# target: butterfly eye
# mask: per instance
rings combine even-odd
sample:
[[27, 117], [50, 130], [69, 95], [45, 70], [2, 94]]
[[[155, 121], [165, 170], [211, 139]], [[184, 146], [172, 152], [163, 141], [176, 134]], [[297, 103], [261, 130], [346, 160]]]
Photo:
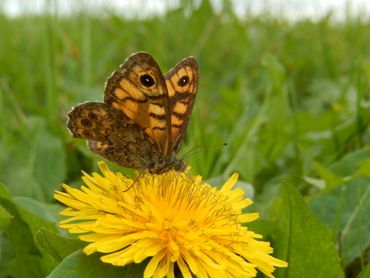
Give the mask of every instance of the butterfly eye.
[[154, 79], [150, 76], [151, 75], [145, 74], [141, 76], [140, 79], [140, 80], [142, 84], [143, 85], [147, 87], [149, 87], [153, 86], [155, 82], [154, 83]]
[[87, 127], [88, 128], [92, 126], [91, 122], [87, 119], [82, 119], [81, 122], [82, 126]]
[[178, 81], [178, 85], [182, 87], [187, 85], [189, 82], [189, 78], [186, 74], [185, 76], [182, 76]]

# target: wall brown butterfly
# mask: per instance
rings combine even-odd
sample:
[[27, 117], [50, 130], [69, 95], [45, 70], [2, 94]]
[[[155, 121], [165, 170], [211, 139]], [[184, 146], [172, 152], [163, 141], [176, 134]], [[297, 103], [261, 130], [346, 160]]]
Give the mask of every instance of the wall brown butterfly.
[[74, 137], [86, 139], [90, 149], [103, 157], [124, 167], [143, 169], [147, 169], [152, 173], [162, 173], [170, 169], [182, 171], [186, 168], [186, 164], [183, 160], [175, 158], [188, 124], [197, 91], [199, 79], [199, 73], [197, 61], [192, 57], [185, 58], [167, 73], [163, 75], [159, 67], [151, 55], [144, 52], [138, 52], [128, 57], [118, 71], [114, 71], [106, 83], [104, 98], [104, 102], [88, 102], [75, 107], [69, 114], [69, 119], [67, 125]]

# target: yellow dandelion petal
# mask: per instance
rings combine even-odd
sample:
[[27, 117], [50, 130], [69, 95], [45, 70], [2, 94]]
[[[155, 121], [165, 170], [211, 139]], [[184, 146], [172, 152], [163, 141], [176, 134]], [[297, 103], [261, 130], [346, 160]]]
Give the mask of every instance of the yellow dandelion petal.
[[111, 239], [117, 239], [117, 235], [97, 234], [99, 233], [91, 233], [84, 235], [80, 235], [79, 238], [84, 241], [89, 242], [97, 242], [103, 240], [109, 241]]
[[238, 218], [239, 222], [244, 223], [251, 222], [259, 218], [259, 213], [245, 213], [247, 214], [242, 214], [238, 216]]
[[[188, 265], [191, 271], [192, 272], [196, 275], [199, 275], [200, 277], [200, 266], [197, 262], [197, 261], [193, 256], [188, 250], [183, 250], [182, 254], [184, 259]], [[193, 251], [195, 251], [194, 249]]]
[[226, 265], [222, 263], [214, 261], [212, 258], [213, 258], [213, 254], [210, 254], [210, 256], [208, 256], [207, 252], [201, 252], [201, 257], [200, 255], [201, 261], [205, 264], [203, 265], [208, 266], [213, 269], [218, 271], [222, 270], [226, 268]]
[[57, 200], [67, 205], [72, 208], [77, 209], [81, 209], [87, 206], [71, 197], [74, 195], [70, 195], [70, 193], [74, 193], [66, 187], [64, 187], [67, 191], [68, 189], [68, 193], [58, 192], [54, 195]]
[[138, 249], [136, 253], [135, 254], [133, 259], [135, 263], [139, 263], [146, 259], [148, 257], [154, 256], [156, 254], [161, 250], [161, 246], [151, 239], [149, 240], [143, 240], [137, 243]]
[[118, 266], [125, 266], [125, 265], [133, 262], [133, 261], [132, 257], [128, 256], [129, 252], [126, 251], [128, 250], [122, 250], [117, 252], [111, 253], [108, 255], [102, 256], [101, 259], [103, 262]]
[[185, 278], [191, 278], [192, 276], [192, 275], [188, 266], [185, 262], [181, 256], [177, 262], [182, 275]]
[[78, 189], [63, 185], [64, 192], [55, 192], [55, 198], [68, 207], [60, 213], [68, 218], [60, 222], [60, 226], [72, 233], [80, 234], [78, 238], [89, 243], [83, 250], [86, 254], [102, 252], [101, 261], [118, 266], [124, 266], [130, 263], [142, 263], [145, 259], [149, 259], [144, 271], [144, 277], [175, 277], [175, 263], [183, 277], [255, 277], [259, 270], [270, 278], [277, 267], [287, 267], [287, 263], [271, 256], [273, 250], [269, 243], [261, 240], [262, 236], [249, 230], [244, 224], [255, 220], [259, 217], [258, 213], [243, 213], [243, 209], [252, 204], [252, 200], [244, 198], [244, 190], [237, 188], [233, 189], [238, 179], [238, 174], [233, 174], [220, 191], [203, 182], [200, 176], [192, 177], [185, 173], [170, 171], [160, 174], [141, 174], [139, 178], [134, 180], [124, 176], [120, 173], [113, 173], [104, 162], [98, 163], [103, 175], [94, 172], [91, 176], [84, 172], [82, 178], [85, 185]]
[[159, 263], [157, 268], [153, 276], [156, 277], [165, 277], [171, 271], [171, 267], [173, 264], [168, 258], [168, 256], [165, 256]]
[[236, 183], [238, 179], [238, 173], [234, 173], [225, 183], [221, 189], [220, 192], [227, 191], [229, 191]]
[[169, 267], [169, 269], [167, 275], [168, 278], [175, 278], [174, 269], [174, 263], [171, 263]]
[[166, 253], [167, 252], [163, 249], [162, 251], [158, 253], [154, 256], [153, 257], [149, 262], [144, 271], [144, 278], [148, 278], [153, 276], [153, 275], [157, 269], [159, 262], [165, 257]]
[[[250, 199], [238, 200], [233, 200], [231, 197], [229, 200], [234, 203], [232, 203], [234, 209], [239, 210], [240, 210], [251, 205], [253, 203]], [[241, 192], [243, 192], [242, 195], [244, 195], [244, 191]]]

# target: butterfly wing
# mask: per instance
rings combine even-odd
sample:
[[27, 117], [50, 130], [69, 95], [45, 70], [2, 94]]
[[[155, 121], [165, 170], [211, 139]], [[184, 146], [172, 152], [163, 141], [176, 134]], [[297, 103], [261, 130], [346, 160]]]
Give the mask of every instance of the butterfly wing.
[[74, 108], [68, 115], [68, 119], [67, 126], [73, 135], [74, 137], [97, 141], [104, 143], [110, 143], [108, 135], [114, 124], [111, 114], [110, 114], [108, 105], [102, 103], [96, 102], [88, 102], [80, 105]]
[[192, 57], [188, 57], [181, 61], [165, 75], [165, 80], [167, 89], [169, 96], [171, 115], [171, 133], [173, 149], [177, 153], [181, 144], [182, 138], [185, 134], [193, 107], [199, 83], [199, 69], [197, 61]]
[[121, 112], [108, 106], [107, 104], [98, 102], [88, 102], [75, 107], [69, 114], [69, 119], [67, 125], [74, 137], [86, 139], [91, 150], [107, 159], [124, 167], [135, 168], [139, 169], [144, 168], [152, 168], [151, 164], [160, 160], [160, 153], [156, 144], [151, 142], [141, 127], [135, 123]]
[[183, 136], [186, 130], [198, 87], [199, 72], [196, 60], [190, 57], [183, 60], [167, 73], [164, 77], [155, 61], [149, 54], [140, 52], [130, 56], [118, 71], [114, 72], [107, 82], [105, 93], [104, 103], [96, 102], [89, 102], [75, 107], [69, 114], [68, 127], [75, 137], [87, 139], [90, 150], [124, 167], [137, 168], [147, 168], [154, 172], [162, 172], [169, 168], [182, 169], [184, 165], [174, 158], [174, 152], [178, 151]]
[[165, 156], [169, 155], [172, 151], [170, 104], [165, 79], [157, 64], [150, 54], [140, 52], [132, 55], [121, 65], [120, 70], [114, 72], [108, 80], [106, 84], [105, 97], [105, 103], [122, 112], [127, 118], [131, 120], [143, 129], [145, 134], [149, 137], [150, 141], [156, 144], [161, 153]]

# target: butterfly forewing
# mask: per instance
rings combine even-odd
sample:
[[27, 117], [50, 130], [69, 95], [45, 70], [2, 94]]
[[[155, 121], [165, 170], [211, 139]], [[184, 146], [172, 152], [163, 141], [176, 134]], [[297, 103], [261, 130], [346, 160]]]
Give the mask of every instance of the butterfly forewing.
[[177, 152], [180, 146], [181, 140], [185, 133], [190, 117], [198, 88], [199, 80], [199, 71], [197, 62], [194, 58], [190, 57], [181, 61], [165, 75], [165, 79], [170, 101], [171, 119], [171, 133], [173, 146], [173, 150]]
[[105, 102], [115, 108], [123, 112], [129, 118], [139, 125], [142, 128], [152, 141], [156, 143], [163, 154], [168, 155], [172, 150], [172, 138], [170, 135], [170, 105], [165, 80], [156, 62], [149, 54], [140, 52], [130, 56], [121, 67], [121, 71], [115, 71], [107, 81], [105, 93]]

